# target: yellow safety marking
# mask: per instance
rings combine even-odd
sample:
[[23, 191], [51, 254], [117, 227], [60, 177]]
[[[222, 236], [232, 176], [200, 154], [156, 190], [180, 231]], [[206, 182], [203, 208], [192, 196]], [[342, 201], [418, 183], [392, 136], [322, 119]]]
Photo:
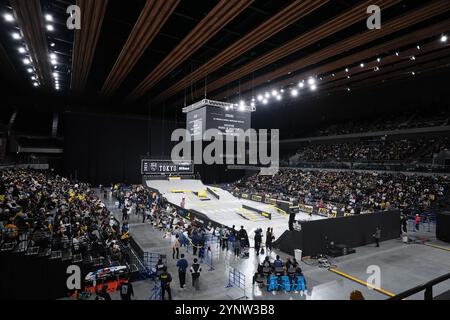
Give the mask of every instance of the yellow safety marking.
[[438, 249], [439, 249], [450, 252], [450, 248], [445, 247], [429, 243], [424, 243], [424, 245]]
[[335, 268], [331, 268], [328, 270], [339, 275], [343, 276], [343, 277], [353, 281], [370, 288], [378, 292], [388, 296], [390, 297], [394, 297], [396, 295], [395, 294], [384, 289], [380, 288], [379, 288], [366, 282], [354, 277], [339, 270]]
[[181, 190], [173, 189], [168, 190], [172, 193], [186, 193], [189, 191], [185, 190]]
[[241, 213], [245, 216], [249, 218], [251, 219], [249, 220], [255, 221], [257, 220], [256, 215], [251, 212], [251, 211], [241, 208], [237, 209], [237, 211]]
[[274, 205], [270, 205], [270, 207], [273, 207], [278, 213], [283, 214], [287, 216], [288, 215], [287, 212], [279, 208]]

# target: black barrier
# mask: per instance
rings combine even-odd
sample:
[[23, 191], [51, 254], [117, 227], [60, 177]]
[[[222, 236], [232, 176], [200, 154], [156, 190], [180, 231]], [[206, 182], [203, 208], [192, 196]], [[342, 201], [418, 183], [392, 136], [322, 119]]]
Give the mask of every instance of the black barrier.
[[198, 211], [191, 209], [186, 209], [179, 206], [175, 204], [171, 203], [172, 206], [175, 207], [179, 216], [188, 220], [195, 223], [200, 226], [207, 227], [209, 226], [213, 228], [221, 227], [225, 227], [223, 225], [214, 221], [210, 219], [204, 214]]
[[440, 240], [450, 243], [450, 212], [445, 212], [443, 213], [437, 213], [436, 218], [436, 237]]
[[248, 210], [253, 211], [257, 213], [265, 218], [269, 219], [270, 221], [272, 218], [272, 214], [255, 208], [246, 205], [242, 205], [242, 208]]
[[301, 231], [287, 231], [279, 237], [273, 246], [288, 254], [293, 255], [295, 249], [301, 249], [304, 256], [314, 256], [318, 254], [325, 254], [331, 241], [338, 245], [342, 244], [353, 248], [366, 245], [374, 242], [373, 235], [378, 225], [381, 229], [381, 241], [395, 239], [400, 237], [400, 211], [387, 211], [383, 212], [357, 215], [332, 219], [325, 219], [313, 221], [309, 221], [301, 223]]

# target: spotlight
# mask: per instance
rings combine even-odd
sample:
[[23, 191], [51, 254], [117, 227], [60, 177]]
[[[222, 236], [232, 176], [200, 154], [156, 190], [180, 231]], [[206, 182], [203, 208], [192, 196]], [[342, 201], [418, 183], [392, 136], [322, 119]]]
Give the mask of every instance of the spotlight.
[[35, 87], [38, 87], [39, 85], [39, 83], [35, 82], [33, 82], [33, 86]]
[[241, 105], [239, 108], [240, 111], [245, 111], [245, 105]]
[[277, 95], [276, 99], [279, 101], [283, 100], [282, 99], [282, 96], [281, 95]]
[[264, 105], [267, 105], [268, 104], [268, 100], [267, 99], [263, 99], [263, 101], [262, 101]]
[[23, 53], [21, 54], [26, 53], [26, 49], [23, 47], [19, 47], [18, 49], [19, 53]]
[[335, 74], [333, 72], [332, 77], [335, 77]]
[[377, 62], [380, 63], [381, 62], [381, 58], [377, 58]]
[[45, 20], [51, 22], [53, 21], [53, 19], [52, 15], [48, 14], [45, 15]]
[[251, 101], [254, 102], [255, 102], [255, 98], [253, 96]]
[[395, 55], [398, 56], [399, 56], [399, 52], [396, 52]]
[[251, 107], [255, 107], [255, 103], [253, 101], [251, 104]]
[[263, 97], [262, 95], [258, 95], [257, 98], [257, 100], [261, 102], [264, 98]]
[[312, 77], [310, 79], [309, 77], [308, 84], [311, 86], [315, 84], [315, 78], [314, 80]]
[[347, 69], [346, 67], [345, 72], [348, 73], [349, 71], [348, 67]]
[[14, 18], [12, 14], [8, 13], [4, 14], [4, 17], [5, 21], [9, 22], [13, 22], [14, 20]]
[[23, 58], [23, 63], [26, 65], [28, 65], [32, 62], [27, 58], [25, 58], [24, 60]]
[[51, 43], [50, 46], [53, 47], [55, 46], [55, 43]]
[[278, 95], [278, 91], [277, 90], [273, 90], [272, 92], [272, 96], [274, 96], [274, 97]]
[[420, 45], [417, 45], [417, 49], [420, 50], [421, 49]]
[[12, 33], [12, 38], [16, 40], [20, 40], [21, 38], [20, 34], [16, 32], [14, 33]]
[[27, 71], [28, 73], [32, 73], [33, 71], [33, 69], [32, 68], [28, 68]]
[[412, 61], [416, 60], [415, 56], [411, 56], [410, 58]]
[[280, 92], [283, 93], [284, 93], [284, 89], [281, 89]]
[[379, 67], [375, 67], [374, 70], [376, 72], [377, 72], [381, 69]]
[[227, 107], [226, 105], [225, 110], [228, 111], [229, 109], [228, 105]]
[[347, 88], [347, 91], [350, 92], [352, 90], [349, 88]]
[[300, 88], [304, 88], [304, 82], [303, 81], [298, 84], [298, 85]]
[[52, 59], [56, 59], [57, 57], [55, 53], [51, 53], [53, 54], [50, 54], [50, 58]]
[[413, 71], [411, 74], [414, 76], [417, 74]]
[[298, 90], [297, 89], [293, 89], [291, 92], [291, 94], [293, 97], [297, 97], [298, 95]]
[[242, 106], [240, 107], [245, 106], [245, 101], [241, 100], [239, 103], [239, 105]]
[[33, 76], [32, 75], [31, 80], [37, 80], [35, 76]]
[[53, 65], [57, 65], [57, 61], [54, 59], [52, 60], [51, 61], [52, 66]]
[[444, 34], [444, 35], [441, 36], [440, 40], [442, 43], [446, 43], [448, 40], [448, 36]]
[[364, 68], [365, 64], [363, 63], [360, 64], [361, 68]]
[[350, 79], [352, 77], [348, 76], [347, 75], [347, 79]]
[[312, 91], [316, 91], [317, 87], [314, 83], [313, 86], [312, 84], [310, 88], [311, 90]]
[[54, 31], [54, 26], [49, 24], [49, 25], [46, 26], [46, 29], [49, 31]]
[[270, 93], [266, 92], [265, 94], [265, 98], [268, 99], [270, 97]]

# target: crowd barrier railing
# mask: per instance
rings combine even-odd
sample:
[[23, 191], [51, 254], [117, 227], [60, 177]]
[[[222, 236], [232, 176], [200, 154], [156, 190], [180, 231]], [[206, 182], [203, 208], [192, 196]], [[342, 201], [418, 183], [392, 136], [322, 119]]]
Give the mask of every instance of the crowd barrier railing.
[[237, 298], [236, 300], [247, 299], [248, 299], [247, 295], [246, 294], [246, 278], [245, 274], [244, 274], [237, 269], [232, 267], [229, 267], [228, 278], [228, 284], [224, 287], [229, 289], [230, 288], [235, 287], [242, 290], [243, 294], [242, 296]]

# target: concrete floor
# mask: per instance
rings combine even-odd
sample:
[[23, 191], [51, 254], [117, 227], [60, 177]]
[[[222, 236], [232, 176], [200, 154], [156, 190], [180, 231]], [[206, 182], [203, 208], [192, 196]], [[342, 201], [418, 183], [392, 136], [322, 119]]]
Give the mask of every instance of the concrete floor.
[[[226, 289], [229, 267], [235, 268], [247, 276], [245, 295], [250, 300], [347, 300], [351, 291], [360, 290], [366, 299], [375, 300], [388, 299], [388, 295], [370, 289], [364, 285], [323, 268], [303, 262], [301, 264], [308, 286], [307, 295], [279, 292], [275, 294], [269, 293], [264, 289], [252, 285], [252, 276], [256, 269], [257, 263], [265, 257], [257, 257], [252, 248], [248, 259], [235, 258], [231, 253], [212, 248], [214, 271], [208, 271], [208, 266], [203, 265], [199, 291], [193, 290], [188, 274], [186, 290], [179, 289], [179, 282], [176, 266], [176, 260], [172, 259], [170, 239], [164, 237], [164, 233], [156, 230], [149, 224], [142, 224], [136, 216], [132, 215], [130, 222], [130, 233], [145, 251], [166, 254], [168, 258], [167, 264], [169, 271], [173, 276], [172, 289], [173, 299], [180, 300], [224, 300], [237, 299], [244, 296], [244, 291], [236, 288]], [[337, 258], [331, 262], [338, 270], [365, 282], [369, 282], [367, 268], [374, 265], [380, 267], [381, 288], [389, 293], [396, 294], [450, 272], [450, 252], [421, 244], [403, 244], [399, 239], [381, 243], [381, 248], [376, 248], [372, 245], [356, 248], [355, 254]], [[148, 280], [134, 283], [135, 299], [144, 300], [148, 299], [151, 293], [152, 282]], [[420, 232], [409, 233], [412, 240], [418, 239], [450, 249], [450, 244], [437, 241], [426, 227]], [[434, 296], [450, 290], [450, 280], [434, 287]], [[272, 260], [278, 253], [284, 261], [288, 256], [275, 250], [270, 253]], [[194, 257], [183, 248], [180, 253], [185, 253], [190, 265]], [[423, 299], [423, 293], [413, 295], [410, 299]], [[119, 210], [112, 210], [120, 221], [121, 215]], [[118, 295], [113, 295], [113, 299], [118, 299]], [[110, 201], [109, 208], [114, 209]]]

